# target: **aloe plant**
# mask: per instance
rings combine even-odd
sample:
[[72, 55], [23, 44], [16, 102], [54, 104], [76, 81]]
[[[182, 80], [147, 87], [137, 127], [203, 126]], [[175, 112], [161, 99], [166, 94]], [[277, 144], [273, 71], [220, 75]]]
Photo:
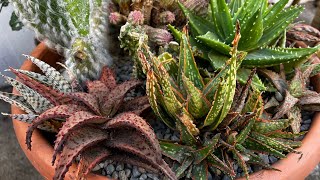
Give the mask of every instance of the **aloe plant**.
[[[249, 73], [249, 68], [257, 67], [260, 68], [273, 66], [277, 66], [282, 63], [288, 66], [295, 66], [300, 63], [305, 61], [307, 57], [319, 50], [319, 47], [307, 48], [291, 48], [277, 47], [278, 42], [285, 38], [283, 34], [290, 24], [301, 12], [303, 8], [298, 6], [291, 7], [287, 9], [283, 9], [289, 0], [281, 0], [269, 8], [267, 0], [261, 0], [257, 1], [251, 0], [245, 1], [237, 0], [233, 0], [228, 4], [223, 0], [210, 0], [210, 4], [211, 12], [205, 17], [198, 16], [191, 10], [180, 4], [180, 7], [183, 11], [189, 22], [191, 31], [191, 46], [195, 48], [197, 52], [197, 56], [210, 62], [215, 69], [220, 69], [228, 58], [230, 57], [229, 53], [232, 47], [231, 41], [234, 36], [234, 28], [237, 21], [239, 21], [241, 28], [241, 33], [242, 37], [239, 43], [238, 49], [248, 53], [244, 59], [238, 72], [238, 79], [243, 84], [247, 78]], [[169, 24], [169, 28], [179, 42], [181, 38], [181, 31]], [[257, 75], [253, 81], [253, 85], [262, 90], [266, 90]]]
[[180, 132], [180, 141], [160, 141], [160, 145], [165, 156], [175, 160], [173, 168], [178, 178], [208, 179], [208, 170], [217, 168], [232, 177], [236, 175], [233, 169], [232, 163], [237, 163], [243, 170], [248, 179], [248, 164], [257, 164], [268, 169], [273, 169], [261, 159], [255, 152], [259, 152], [271, 154], [283, 159], [288, 152], [300, 153], [293, 149], [301, 145], [299, 141], [293, 141], [289, 139], [301, 135], [288, 132], [284, 130], [291, 124], [292, 119], [281, 119], [271, 120], [266, 117], [263, 105], [262, 92], [250, 86], [256, 71], [251, 72], [245, 85], [237, 86], [237, 71], [246, 56], [246, 52], [238, 51], [241, 40], [239, 23], [237, 24], [235, 36], [232, 42], [232, 47], [230, 53], [231, 58], [225, 62], [224, 67], [213, 77], [207, 80], [202, 77], [195, 60], [192, 47], [189, 42], [188, 32], [185, 27], [180, 37], [180, 53], [178, 59], [166, 52], [157, 57], [145, 45], [139, 52], [140, 61], [147, 76], [147, 93], [151, 107], [160, 120], [171, 128]]
[[78, 91], [76, 82], [71, 83], [61, 76], [59, 72], [45, 63], [32, 57], [28, 57], [43, 71], [44, 75], [32, 72], [9, 68], [19, 79], [19, 81], [4, 76], [9, 83], [19, 91], [20, 95], [9, 94], [1, 92], [0, 99], [4, 100], [19, 107], [29, 114], [10, 114], [13, 118], [30, 124], [26, 137], [27, 148], [31, 150], [31, 139], [33, 131], [37, 128], [57, 132], [57, 137], [55, 141], [52, 164], [54, 165], [57, 155], [61, 155], [55, 167], [54, 179], [63, 179], [74, 159], [81, 153], [81, 158], [78, 168], [77, 178], [81, 179], [93, 169], [97, 163], [105, 159], [111, 159], [117, 161], [127, 162], [131, 164], [141, 166], [164, 175], [171, 179], [176, 179], [175, 175], [163, 159], [158, 141], [150, 125], [139, 115], [150, 107], [147, 97], [144, 96], [135, 98], [124, 102], [124, 97], [128, 91], [141, 84], [140, 80], [133, 80], [127, 81], [121, 84], [117, 84], [113, 72], [108, 67], [104, 67], [101, 75], [99, 79], [94, 81], [88, 81], [86, 87], [89, 92]]
[[96, 0], [84, 1], [80, 0], [46, 1], [39, 1], [33, 0], [28, 2], [15, 0], [10, 0], [20, 20], [28, 27], [35, 31], [37, 37], [41, 40], [45, 41], [48, 46], [55, 49], [59, 52], [63, 53], [66, 59], [65, 64], [77, 75], [76, 77], [83, 81], [90, 79], [95, 79], [99, 76], [102, 66], [107, 65], [111, 65], [112, 60], [108, 52], [108, 48], [109, 44], [108, 39], [108, 14], [106, 6], [108, 5], [108, 1], [104, 0]]

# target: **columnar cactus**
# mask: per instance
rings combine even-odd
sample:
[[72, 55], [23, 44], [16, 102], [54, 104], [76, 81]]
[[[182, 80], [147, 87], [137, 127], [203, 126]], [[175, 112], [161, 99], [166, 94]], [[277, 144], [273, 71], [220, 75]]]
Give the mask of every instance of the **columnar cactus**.
[[108, 52], [108, 39], [107, 30], [108, 23], [107, 0], [88, 0], [90, 1], [74, 0], [44, 1], [34, 0], [26, 1], [10, 0], [14, 7], [16, 12], [23, 23], [35, 31], [38, 38], [45, 41], [49, 47], [54, 48], [60, 52], [63, 53], [66, 59], [66, 65], [76, 74], [78, 78], [84, 81], [88, 79], [97, 78], [100, 73], [101, 68], [105, 65], [110, 65], [112, 61]]

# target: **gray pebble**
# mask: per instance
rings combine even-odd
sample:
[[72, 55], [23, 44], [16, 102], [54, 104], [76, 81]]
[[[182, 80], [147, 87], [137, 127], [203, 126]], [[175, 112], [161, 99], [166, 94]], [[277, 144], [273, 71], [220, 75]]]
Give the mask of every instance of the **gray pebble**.
[[269, 156], [270, 163], [272, 164], [278, 161], [278, 158], [277, 158], [273, 156]]
[[277, 91], [275, 94], [275, 97], [277, 101], [282, 102], [284, 99], [281, 93]]
[[113, 164], [109, 164], [105, 169], [107, 174], [110, 175], [115, 171], [115, 168]]
[[303, 124], [300, 128], [301, 131], [305, 131], [309, 130], [310, 124]]
[[119, 163], [116, 167], [117, 172], [118, 171], [122, 171], [124, 168], [124, 164], [123, 163]]
[[117, 170], [116, 172], [115, 170], [112, 174], [112, 178], [114, 179], [118, 179], [119, 177]]
[[123, 170], [119, 172], [119, 179], [122, 180], [127, 180], [128, 178], [128, 176], [126, 176], [126, 172]]
[[165, 134], [169, 134], [170, 133], [170, 129], [168, 127], [165, 132]]
[[132, 169], [132, 165], [131, 164], [127, 164], [125, 165], [128, 169]]
[[125, 169], [125, 175], [128, 177], [132, 176], [131, 175], [131, 170], [129, 169]]
[[303, 124], [311, 124], [312, 120], [310, 119], [306, 119], [308, 120], [303, 121]]
[[179, 137], [178, 137], [175, 135], [173, 135], [173, 137], [172, 135], [170, 139], [173, 141], [179, 141], [180, 140]]
[[234, 163], [233, 165], [234, 171], [237, 171], [238, 167], [239, 167], [237, 163]]
[[137, 178], [138, 177], [142, 174], [139, 172], [137, 167], [135, 166], [133, 166], [132, 172], [132, 176]]
[[148, 178], [146, 174], [142, 174], [139, 179], [140, 180], [146, 180]]
[[263, 154], [259, 154], [260, 158], [265, 162], [263, 163], [269, 164], [269, 159], [268, 155]]
[[147, 172], [146, 171], [144, 168], [139, 167], [138, 170], [139, 172], [143, 174]]
[[158, 139], [163, 139], [163, 134], [160, 132], [156, 132], [156, 135]]
[[139, 180], [139, 178], [131, 177], [130, 180]]
[[151, 173], [147, 173], [146, 175], [150, 178], [153, 179], [155, 176], [156, 178], [156, 175]]
[[106, 176], [106, 174], [105, 170], [102, 170], [102, 175], [105, 176]]
[[99, 165], [99, 164], [95, 166], [92, 170], [93, 172], [97, 171], [101, 169]]
[[165, 134], [164, 137], [164, 139], [170, 139], [171, 135], [172, 134]]
[[104, 163], [99, 163], [100, 168], [104, 168]]
[[254, 165], [253, 167], [253, 171], [256, 172], [262, 170], [262, 167], [257, 165]]
[[208, 172], [208, 180], [213, 180], [213, 178], [210, 172]]

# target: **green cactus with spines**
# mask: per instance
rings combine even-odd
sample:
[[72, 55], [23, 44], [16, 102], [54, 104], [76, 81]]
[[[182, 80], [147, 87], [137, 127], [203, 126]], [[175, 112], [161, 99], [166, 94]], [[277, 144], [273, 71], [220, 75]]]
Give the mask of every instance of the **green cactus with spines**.
[[[242, 37], [239, 43], [239, 50], [244, 51], [248, 53], [241, 65], [243, 67], [238, 70], [238, 80], [243, 83], [247, 77], [249, 70], [245, 68], [260, 67], [258, 68], [277, 66], [282, 63], [289, 67], [296, 66], [307, 59], [311, 55], [319, 50], [319, 46], [311, 48], [294, 48], [274, 47], [274, 41], [282, 35], [289, 25], [301, 12], [303, 8], [296, 6], [283, 9], [289, 0], [281, 0], [271, 7], [267, 7], [267, 0], [261, 0], [257, 1], [251, 0], [246, 1], [238, 0], [233, 0], [228, 4], [223, 0], [210, 0], [210, 6], [211, 12], [205, 18], [197, 15], [191, 10], [187, 8], [182, 4], [179, 4], [189, 22], [191, 33], [191, 45], [201, 51], [197, 56], [210, 62], [215, 69], [220, 69], [226, 61], [230, 57], [229, 53], [232, 46], [231, 42], [234, 35], [234, 26], [238, 20], [241, 26], [241, 33]], [[181, 31], [170, 25], [168, 26], [176, 40], [180, 41]], [[253, 85], [263, 90], [267, 90], [256, 75]]]
[[247, 164], [258, 164], [267, 169], [274, 169], [266, 163], [254, 152], [262, 152], [271, 154], [281, 158], [285, 158], [285, 153], [290, 152], [300, 153], [294, 150], [301, 142], [291, 143], [290, 138], [301, 135], [289, 133], [285, 129], [290, 125], [291, 119], [280, 119], [271, 121], [263, 118], [263, 103], [261, 93], [258, 89], [250, 87], [255, 72], [251, 72], [244, 86], [237, 87], [237, 70], [245, 58], [246, 52], [237, 50], [240, 39], [240, 28], [238, 24], [230, 54], [231, 58], [225, 62], [224, 68], [208, 81], [204, 81], [200, 73], [191, 46], [186, 27], [181, 34], [180, 51], [178, 59], [166, 52], [158, 57], [153, 54], [146, 45], [142, 45], [142, 49], [138, 52], [141, 64], [147, 76], [147, 93], [151, 107], [159, 118], [171, 128], [180, 132], [180, 141], [159, 141], [164, 155], [174, 160], [177, 165], [173, 167], [178, 178], [189, 177], [195, 179], [207, 179], [207, 171], [210, 166], [221, 170], [232, 177], [236, 175], [232, 166], [223, 160], [229, 159], [233, 162], [237, 162], [249, 179]]
[[48, 46], [55, 49], [66, 57], [65, 63], [77, 76], [80, 80], [85, 81], [89, 79], [94, 79], [98, 78], [102, 66], [107, 65], [111, 65], [112, 60], [108, 52], [108, 14], [107, 10], [108, 0], [98, 0], [82, 1], [76, 0], [42, 1], [38, 0], [24, 1], [10, 0], [20, 20], [27, 26], [35, 31], [37, 37], [41, 40], [45, 41]]

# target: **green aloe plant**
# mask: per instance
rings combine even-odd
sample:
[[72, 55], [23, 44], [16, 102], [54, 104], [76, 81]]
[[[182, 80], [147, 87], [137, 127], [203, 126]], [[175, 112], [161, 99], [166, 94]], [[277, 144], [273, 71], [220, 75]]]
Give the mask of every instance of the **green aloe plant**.
[[[282, 63], [288, 66], [294, 66], [306, 60], [308, 56], [316, 52], [319, 48], [319, 46], [311, 48], [292, 48], [276, 47], [285, 37], [285, 32], [289, 25], [301, 12], [303, 8], [297, 6], [283, 9], [289, 0], [281, 0], [269, 8], [267, 0], [249, 0], [245, 1], [239, 0], [233, 0], [228, 4], [223, 0], [210, 0], [210, 4], [211, 12], [205, 17], [198, 16], [191, 10], [180, 4], [180, 7], [189, 21], [191, 32], [190, 42], [191, 46], [195, 48], [197, 52], [197, 56], [210, 62], [215, 69], [221, 69], [226, 61], [230, 57], [229, 53], [232, 47], [232, 39], [234, 36], [234, 28], [237, 21], [239, 21], [241, 28], [241, 33], [242, 37], [239, 43], [238, 49], [248, 53], [238, 70], [238, 79], [241, 83], [245, 83], [250, 71], [246, 68], [260, 67], [261, 68], [265, 67], [276, 66]], [[169, 28], [179, 42], [181, 38], [181, 32], [173, 26], [169, 24]], [[252, 84], [261, 90], [267, 90], [256, 75]]]
[[285, 153], [291, 152], [300, 153], [293, 149], [300, 146], [300, 142], [288, 140], [301, 134], [290, 133], [285, 130], [290, 124], [291, 119], [282, 119], [272, 120], [265, 118], [261, 93], [258, 89], [250, 87], [255, 71], [251, 72], [245, 85], [237, 87], [237, 71], [246, 56], [246, 52], [238, 51], [240, 39], [240, 27], [237, 23], [235, 36], [232, 42], [232, 47], [230, 53], [230, 59], [226, 61], [221, 71], [209, 80], [205, 80], [201, 75], [197, 66], [186, 28], [185, 27], [181, 36], [179, 59], [166, 52], [157, 57], [145, 45], [139, 53], [140, 60], [147, 77], [147, 93], [151, 107], [157, 116], [169, 127], [180, 132], [180, 141], [176, 142], [170, 141], [160, 141], [163, 154], [175, 160], [174, 169], [178, 178], [187, 177], [195, 179], [208, 179], [208, 169], [218, 168], [232, 177], [236, 176], [232, 164], [237, 162], [249, 179], [247, 164], [258, 164], [265, 168], [272, 169], [269, 165], [265, 163], [255, 152], [269, 153], [280, 158], [285, 158]]

